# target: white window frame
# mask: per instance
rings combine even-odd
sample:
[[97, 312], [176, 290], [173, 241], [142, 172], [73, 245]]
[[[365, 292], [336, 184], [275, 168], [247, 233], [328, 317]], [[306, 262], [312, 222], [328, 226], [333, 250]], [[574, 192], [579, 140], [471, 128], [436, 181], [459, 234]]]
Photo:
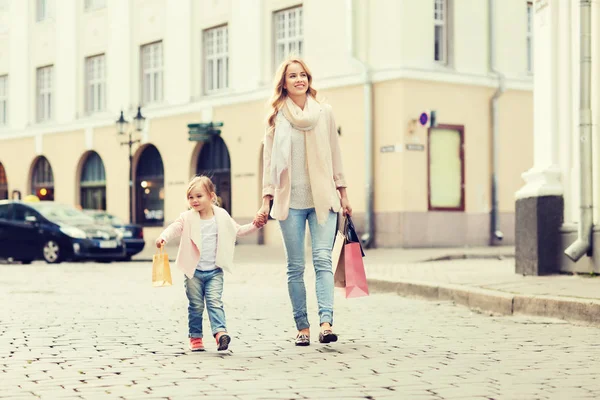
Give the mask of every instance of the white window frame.
[[205, 30], [203, 33], [204, 53], [204, 83], [205, 93], [212, 93], [220, 91], [229, 87], [229, 77], [228, 36], [228, 26], [225, 25]]
[[163, 42], [159, 41], [140, 46], [141, 85], [141, 94], [142, 104], [146, 105], [156, 103], [162, 102], [164, 94], [164, 75], [163, 66], [164, 61]]
[[299, 57], [303, 57], [303, 8], [302, 5], [278, 11], [273, 14], [274, 47], [273, 51], [274, 69], [291, 54], [297, 55]]
[[533, 73], [534, 63], [534, 10], [532, 0], [527, 2], [526, 16], [527, 20], [526, 33], [526, 40], [527, 62], [527, 73]]
[[53, 119], [54, 106], [53, 101], [53, 65], [41, 67], [36, 69], [36, 96], [37, 122], [45, 122]]
[[8, 75], [2, 75], [0, 78], [0, 126], [6, 126], [8, 123], [8, 94], [9, 96], [8, 89], [9, 91], [8, 82]]
[[88, 115], [104, 111], [106, 110], [106, 58], [104, 53], [99, 55], [92, 56], [85, 58], [85, 110]]
[[36, 0], [36, 21], [39, 22], [44, 20], [48, 18], [49, 16], [49, 0]]
[[84, 0], [84, 8], [86, 12], [88, 11], [92, 11], [104, 8], [106, 7], [106, 0]]
[[[449, 40], [448, 35], [448, 0], [434, 0], [434, 60], [438, 63], [445, 65], [448, 64], [448, 44]], [[436, 54], [436, 31], [441, 27], [441, 54]]]

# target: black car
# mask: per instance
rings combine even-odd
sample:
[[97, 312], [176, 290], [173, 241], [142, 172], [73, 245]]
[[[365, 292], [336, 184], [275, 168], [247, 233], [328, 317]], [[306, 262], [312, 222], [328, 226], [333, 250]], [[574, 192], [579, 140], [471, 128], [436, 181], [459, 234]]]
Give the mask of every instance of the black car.
[[28, 203], [6, 200], [0, 202], [0, 258], [16, 260], [26, 264], [34, 260], [44, 260], [49, 263], [56, 263], [69, 260], [75, 261], [82, 260], [112, 261], [124, 258], [126, 254], [125, 246], [121, 232], [109, 226], [97, 224], [91, 217], [73, 207], [52, 202], [42, 202]]
[[123, 235], [123, 241], [125, 242], [126, 252], [126, 260], [129, 260], [133, 256], [141, 252], [145, 245], [143, 230], [143, 226], [136, 224], [128, 224], [119, 218], [102, 210], [86, 210], [83, 212], [94, 218], [97, 223], [105, 225], [109, 225], [121, 231]]

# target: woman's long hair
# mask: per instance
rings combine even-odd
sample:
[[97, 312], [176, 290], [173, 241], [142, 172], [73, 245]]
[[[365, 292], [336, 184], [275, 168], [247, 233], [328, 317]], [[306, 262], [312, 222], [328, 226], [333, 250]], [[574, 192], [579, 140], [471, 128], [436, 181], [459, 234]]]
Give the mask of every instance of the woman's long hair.
[[269, 103], [271, 107], [271, 111], [268, 117], [267, 121], [269, 132], [274, 131], [276, 116], [286, 99], [287, 95], [287, 91], [284, 87], [287, 69], [291, 64], [296, 63], [301, 65], [307, 75], [308, 81], [308, 88], [307, 92], [314, 98], [316, 99], [317, 91], [312, 86], [312, 75], [307, 65], [302, 59], [295, 57], [291, 57], [281, 63], [274, 77], [274, 92]]

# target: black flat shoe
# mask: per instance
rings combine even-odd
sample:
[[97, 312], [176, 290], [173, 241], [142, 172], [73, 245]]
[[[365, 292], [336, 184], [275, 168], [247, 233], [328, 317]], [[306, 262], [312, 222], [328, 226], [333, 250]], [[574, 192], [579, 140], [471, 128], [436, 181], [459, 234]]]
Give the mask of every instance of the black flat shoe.
[[298, 334], [295, 340], [295, 345], [298, 346], [309, 346], [310, 344], [310, 339], [308, 335], [304, 334]]
[[338, 340], [338, 336], [335, 334], [330, 330], [325, 330], [325, 331], [319, 333], [319, 342], [322, 343], [328, 343], [335, 342]]
[[218, 345], [218, 351], [223, 351], [228, 349], [228, 346], [231, 341], [231, 340], [230, 336], [226, 334], [222, 334], [219, 338]]

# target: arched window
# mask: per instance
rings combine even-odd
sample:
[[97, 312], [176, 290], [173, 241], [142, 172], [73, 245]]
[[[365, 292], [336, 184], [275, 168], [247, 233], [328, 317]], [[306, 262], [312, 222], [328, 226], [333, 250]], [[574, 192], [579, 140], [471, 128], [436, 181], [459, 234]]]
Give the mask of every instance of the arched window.
[[164, 221], [164, 171], [162, 157], [155, 146], [149, 145], [143, 151], [139, 159], [136, 169], [135, 179], [136, 191], [136, 222], [146, 225], [162, 225]]
[[0, 200], [8, 199], [8, 183], [5, 170], [1, 162], [0, 164]]
[[215, 185], [216, 192], [221, 202], [222, 207], [231, 213], [231, 166], [229, 153], [226, 145], [224, 141], [220, 136], [212, 137], [211, 141], [204, 143], [201, 149], [197, 164], [196, 171], [197, 175], [206, 175], [210, 177]]
[[44, 156], [39, 156], [35, 162], [32, 175], [31, 186], [31, 192], [37, 196], [42, 201], [54, 201], [54, 182], [52, 169], [49, 162]]
[[96, 152], [90, 152], [86, 159], [82, 169], [80, 184], [80, 203], [83, 209], [106, 210], [106, 181], [105, 170], [102, 159], [100, 157]]

